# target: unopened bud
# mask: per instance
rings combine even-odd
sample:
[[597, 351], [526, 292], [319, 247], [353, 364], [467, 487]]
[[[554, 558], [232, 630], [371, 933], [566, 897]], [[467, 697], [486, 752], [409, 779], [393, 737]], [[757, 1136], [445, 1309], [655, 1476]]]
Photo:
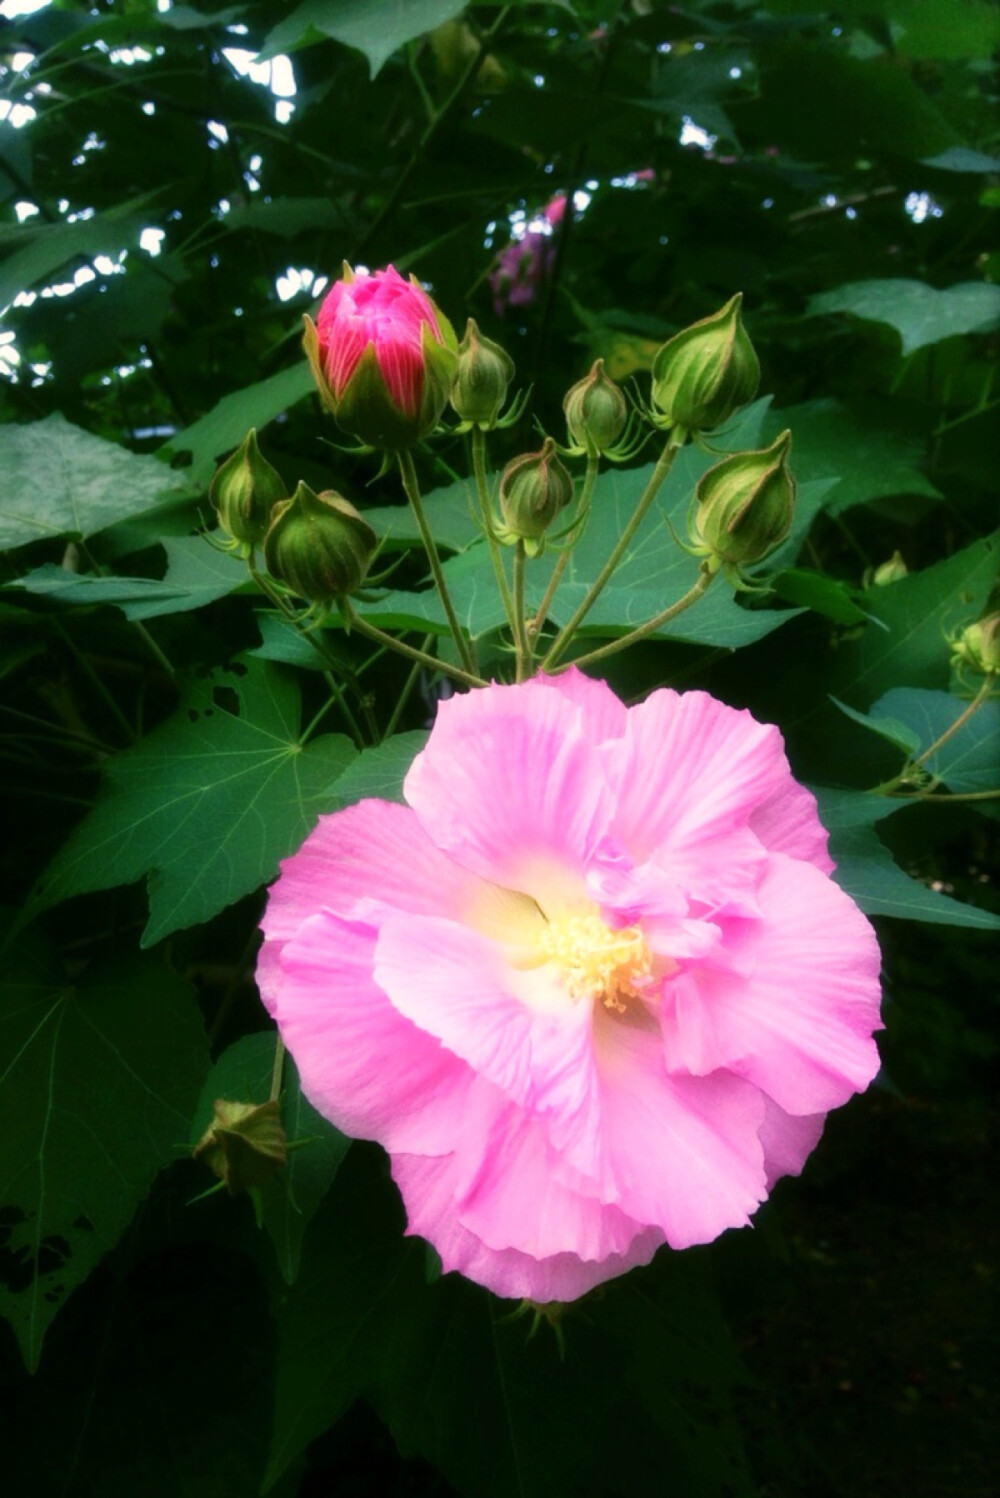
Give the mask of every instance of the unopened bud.
[[969, 666], [980, 674], [991, 675], [1000, 672], [1000, 612], [993, 612], [963, 629], [952, 645], [952, 664], [957, 667]]
[[470, 318], [458, 350], [458, 360], [450, 397], [450, 402], [460, 419], [487, 430], [495, 425], [515, 371], [514, 362], [502, 347], [482, 334], [474, 320]]
[[597, 359], [593, 365], [589, 374], [570, 388], [564, 399], [563, 406], [571, 442], [591, 455], [601, 454], [611, 448], [621, 435], [627, 422], [628, 408], [625, 397], [619, 386], [604, 372], [604, 359]]
[[251, 428], [240, 447], [216, 470], [209, 487], [209, 499], [218, 514], [221, 527], [234, 541], [251, 551], [260, 545], [268, 528], [274, 505], [286, 498], [287, 491], [278, 471], [260, 454], [255, 429]]
[[299, 483], [293, 497], [277, 508], [264, 542], [264, 553], [268, 572], [305, 600], [326, 605], [357, 590], [366, 574], [377, 545], [377, 535], [351, 503], [333, 491], [315, 494], [303, 481]]
[[231, 1195], [262, 1186], [285, 1165], [287, 1156], [285, 1135], [280, 1124], [280, 1105], [276, 1099], [261, 1104], [241, 1103], [217, 1099], [214, 1104], [214, 1120], [193, 1150], [194, 1157], [202, 1160], [227, 1187]]
[[786, 431], [766, 450], [733, 454], [709, 470], [697, 484], [690, 534], [697, 552], [712, 559], [717, 566], [739, 567], [760, 561], [788, 535], [792, 520], [796, 485], [787, 463], [792, 434]]
[[547, 436], [540, 451], [520, 455], [507, 464], [501, 476], [499, 488], [499, 503], [508, 534], [503, 539], [533, 541], [539, 540], [560, 511], [571, 501], [573, 494], [573, 479], [557, 456], [554, 440]]
[[870, 580], [873, 586], [885, 586], [905, 578], [908, 574], [908, 567], [897, 549], [891, 557], [873, 570]]
[[658, 350], [652, 365], [652, 400], [670, 423], [687, 430], [711, 429], [728, 420], [736, 410], [753, 399], [761, 376], [758, 359], [740, 316], [742, 294], [737, 294], [718, 312], [679, 332]]

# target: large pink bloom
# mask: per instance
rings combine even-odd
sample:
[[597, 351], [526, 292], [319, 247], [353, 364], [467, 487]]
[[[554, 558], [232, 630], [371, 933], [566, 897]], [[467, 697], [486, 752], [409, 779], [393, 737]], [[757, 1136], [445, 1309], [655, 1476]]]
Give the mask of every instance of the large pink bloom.
[[682, 1249], [746, 1223], [778, 1175], [798, 1172], [819, 1136], [824, 1114], [869, 1083], [879, 1064], [871, 1032], [879, 1026], [879, 953], [867, 919], [835, 884], [813, 798], [792, 779], [778, 731], [701, 693], [659, 692], [628, 710], [605, 685], [571, 672], [514, 686], [492, 686], [442, 703], [430, 740], [406, 777], [406, 807], [370, 799], [326, 818], [282, 869], [267, 910], [259, 981], [312, 1102], [343, 1131], [384, 1144], [407, 1209], [409, 1230], [430, 1240], [444, 1263], [504, 1296], [565, 1301], [651, 1257], [661, 1243]]

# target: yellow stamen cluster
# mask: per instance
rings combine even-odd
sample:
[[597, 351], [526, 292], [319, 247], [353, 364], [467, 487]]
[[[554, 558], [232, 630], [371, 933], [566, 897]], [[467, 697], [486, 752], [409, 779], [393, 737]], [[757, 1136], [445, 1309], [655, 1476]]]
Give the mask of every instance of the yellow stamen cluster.
[[638, 997], [652, 972], [652, 959], [641, 931], [637, 926], [611, 930], [596, 914], [570, 914], [550, 919], [539, 939], [540, 955], [559, 966], [567, 990], [573, 999], [599, 998], [606, 1008], [620, 1013], [626, 1010], [625, 999]]

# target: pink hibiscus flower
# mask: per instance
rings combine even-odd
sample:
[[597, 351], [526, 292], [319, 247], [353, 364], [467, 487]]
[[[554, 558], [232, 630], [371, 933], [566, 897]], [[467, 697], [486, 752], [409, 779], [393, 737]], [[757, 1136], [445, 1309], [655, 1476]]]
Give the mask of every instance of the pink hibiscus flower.
[[441, 703], [433, 733], [405, 779], [406, 806], [368, 800], [322, 819], [301, 850], [284, 863], [266, 914], [259, 982], [313, 1104], [346, 1133], [383, 1143], [408, 1212], [408, 1231], [430, 1240], [447, 1270], [458, 1270], [503, 1296], [566, 1301], [650, 1258], [662, 1243], [680, 1249], [745, 1224], [777, 1176], [798, 1172], [819, 1136], [825, 1113], [867, 1085], [879, 1066], [872, 1033], [879, 1025], [879, 954], [870, 923], [828, 876], [832, 867], [812, 796], [791, 778], [778, 731], [699, 692], [660, 691], [628, 710], [605, 685], [573, 672], [512, 686], [493, 686]]

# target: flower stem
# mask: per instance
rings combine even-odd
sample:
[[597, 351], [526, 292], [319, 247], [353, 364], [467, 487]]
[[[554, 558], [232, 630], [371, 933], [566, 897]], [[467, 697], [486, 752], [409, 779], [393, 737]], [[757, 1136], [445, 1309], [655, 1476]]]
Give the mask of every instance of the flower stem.
[[402, 450], [397, 455], [404, 488], [414, 513], [438, 593], [460, 658], [465, 671], [472, 675], [475, 671], [475, 662], [468, 643], [460, 625], [449, 595], [435, 541], [427, 523], [412, 455], [408, 450]]
[[[543, 628], [549, 609], [569, 560], [572, 548], [566, 548], [558, 558], [541, 603], [534, 617], [528, 624], [529, 637], [537, 638]], [[574, 519], [574, 525], [582, 526], [589, 509], [593, 489], [599, 469], [599, 454], [589, 454], [583, 486]]]
[[531, 671], [532, 647], [525, 621], [525, 612], [524, 589], [526, 556], [524, 542], [519, 539], [516, 544], [513, 562], [513, 603], [515, 619], [516, 677], [517, 682], [524, 681]]
[[284, 1060], [285, 1056], [285, 1046], [279, 1034], [275, 1036], [275, 1048], [269, 1097], [270, 1102], [279, 1099], [281, 1090]]
[[647, 637], [671, 621], [695, 603], [705, 592], [716, 574], [703, 568], [696, 582], [683, 597], [649, 621], [606, 645], [575, 659], [571, 664], [581, 667], [606, 658]]
[[991, 675], [986, 675], [977, 694], [950, 726], [933, 743], [911, 762], [909, 768], [920, 767], [930, 758], [956, 733], [964, 726], [987, 698], [993, 685]]
[[[381, 735], [381, 742], [387, 741], [395, 731], [407, 701], [414, 686], [421, 667], [420, 663], [415, 661], [412, 666], [387, 723]], [[427, 652], [434, 638], [432, 634], [427, 634], [424, 638], [422, 650]]]
[[302, 627], [294, 611], [279, 591], [274, 588], [269, 578], [258, 572], [252, 558], [247, 562], [251, 576], [258, 587], [289, 621], [302, 637], [308, 641], [324, 663], [324, 677], [333, 697], [341, 711], [359, 751], [365, 747], [364, 735], [334, 675], [335, 670], [339, 669], [338, 663], [333, 660], [322, 641], [311, 631]]
[[[992, 675], [987, 675], [976, 695], [944, 732], [914, 759], [908, 760], [901, 771], [889, 780], [870, 790], [868, 794], [890, 796], [899, 786], [904, 785], [913, 770], [922, 766], [967, 723], [990, 694], [993, 684]], [[966, 793], [970, 795], [987, 797], [994, 793]], [[914, 799], [927, 799], [923, 797], [914, 796]]]
[[490, 504], [485, 458], [486, 453], [485, 434], [481, 428], [474, 426], [472, 433], [472, 444], [474, 475], [483, 524], [498, 589], [513, 637], [517, 636], [516, 618], [503, 564], [501, 548], [494, 532]]
[[676, 434], [672, 433], [667, 442], [632, 516], [598, 576], [567, 624], [558, 634], [540, 665], [540, 670], [549, 671], [564, 652], [575, 631], [595, 603], [617, 567], [654, 500], [672, 465], [679, 447], [676, 440]]
[[345, 600], [351, 626], [374, 641], [405, 656], [411, 660], [467, 686], [480, 687], [488, 684], [481, 677], [444, 662], [423, 651], [408, 645], [383, 631], [355, 612], [349, 601]]

